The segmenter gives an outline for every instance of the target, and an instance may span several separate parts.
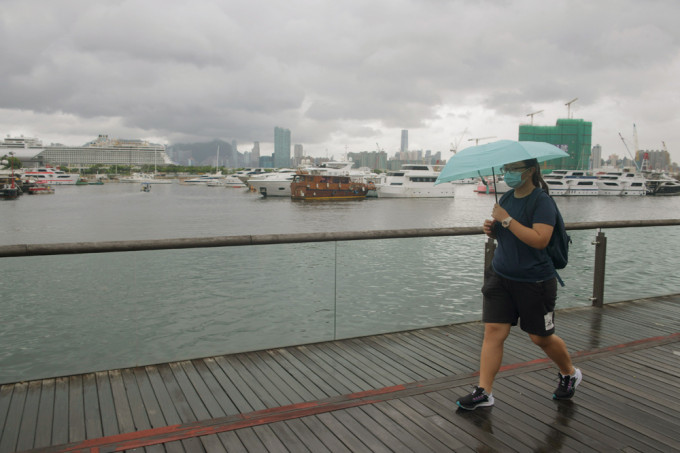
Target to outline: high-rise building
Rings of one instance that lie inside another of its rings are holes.
[[[256,167],[260,165],[260,146],[259,141],[255,141],[253,145],[252,152],[251,150],[250,162],[249,166],[253,166]]]
[[[303,156],[303,145],[301,144],[295,144],[294,147],[294,166],[298,166],[301,164]]]
[[[519,140],[545,142],[555,145],[568,153],[569,157],[547,161],[542,164],[542,168],[547,169],[588,169],[590,163],[592,124],[581,119],[558,119],[555,126],[519,125]]]
[[[290,167],[291,163],[291,134],[290,130],[277,127],[275,127],[275,143],[273,162],[274,167],[279,168]]]
[[[401,146],[400,151],[406,153],[404,152],[408,152],[408,130],[402,130],[401,133]]]
[[[590,168],[593,169],[600,168],[602,165],[602,149],[601,145],[598,144],[592,147],[591,156],[591,164]]]

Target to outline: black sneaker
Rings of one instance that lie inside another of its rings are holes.
[[[467,410],[473,410],[478,407],[493,406],[494,404],[494,399],[492,394],[487,394],[482,387],[475,386],[472,393],[463,397],[459,398],[456,403],[460,408]]]
[[[558,386],[553,395],[553,399],[557,400],[570,399],[574,395],[576,388],[582,380],[582,374],[580,369],[576,368],[574,375],[570,375],[564,376],[558,372],[559,382]]]

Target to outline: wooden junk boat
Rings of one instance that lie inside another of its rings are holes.
[[[322,174],[311,174],[305,171],[300,171],[294,176],[291,186],[291,198],[302,200],[324,200],[347,199],[364,199],[371,188],[369,184],[353,181],[351,180],[350,176]]]

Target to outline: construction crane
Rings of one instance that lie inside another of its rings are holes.
[[[567,118],[571,118],[570,108],[571,104],[575,102],[579,98],[575,98],[570,101],[564,104],[568,107],[568,113]]]
[[[531,117],[531,125],[533,125],[533,119],[534,115],[540,114],[540,113],[544,112],[544,110],[540,110],[526,115]]]
[[[460,135],[455,144],[452,141],[450,150],[454,155],[458,150],[459,145],[460,147],[460,142],[461,142],[464,136],[468,131],[468,130],[466,127],[463,132]]]
[[[633,156],[625,140],[621,133],[620,132],[618,133],[627,151],[634,163],[637,169],[640,170],[640,167],[637,162],[635,158],[635,156]]]
[[[480,140],[485,140],[489,139],[496,138],[496,136],[488,136],[490,137],[472,138],[468,139],[468,141],[475,141],[475,146],[477,146]]]

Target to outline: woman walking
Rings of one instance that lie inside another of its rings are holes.
[[[511,327],[519,323],[521,329],[528,334],[533,343],[540,347],[559,369],[559,384],[553,395],[553,399],[568,399],[572,397],[582,378],[581,370],[574,368],[564,340],[555,335],[554,311],[557,288],[556,271],[545,249],[550,240],[556,220],[557,211],[548,194],[548,187],[541,177],[540,168],[535,158],[504,165],[503,170],[505,181],[513,190],[501,200],[503,205],[495,204],[492,213],[493,220],[484,220],[484,233],[498,242],[491,267],[485,271],[485,282],[483,288],[483,314],[482,319],[485,324],[484,337],[480,358],[480,372],[479,383],[470,394],[458,399],[457,405],[464,409],[470,410],[494,404],[493,383],[502,363],[504,342],[509,335]],[[527,212],[527,202],[531,197],[536,197],[534,212]]]

